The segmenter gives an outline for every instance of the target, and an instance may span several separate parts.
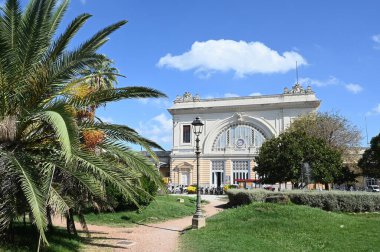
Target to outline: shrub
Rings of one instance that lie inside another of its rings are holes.
[[[331,191],[327,192],[305,191],[300,191],[296,190],[278,193],[259,189],[255,190],[228,190],[227,193],[231,206],[235,206],[247,204],[254,202],[264,202],[269,198],[275,198],[281,196],[287,196],[292,203],[300,205],[306,205],[329,211],[356,212],[362,212],[366,211],[371,212],[376,211],[380,211],[380,194],[365,192],[351,192]],[[273,203],[275,200],[268,199]]]
[[[275,203],[288,204],[290,201],[289,197],[286,195],[272,195],[274,196],[269,196],[265,198],[265,202],[271,203]]]
[[[223,189],[226,194],[227,190],[231,189],[235,189],[239,187],[236,185],[230,185],[226,184],[228,185],[224,185]]]
[[[157,195],[158,187],[154,182],[149,180],[150,179],[145,176],[141,176],[140,181],[142,188],[149,194],[142,194],[144,193],[139,194],[137,198],[135,198],[136,202],[141,206],[145,206],[149,205],[156,195]],[[111,192],[109,196],[109,197],[113,198],[113,208],[117,211],[129,210],[133,210],[137,209],[137,207],[132,200],[126,200],[122,195],[122,194],[115,190],[108,190]]]

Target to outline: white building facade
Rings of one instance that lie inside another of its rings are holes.
[[[298,117],[317,110],[320,105],[320,101],[310,87],[306,89],[297,83],[290,90],[286,88],[282,94],[230,98],[208,99],[200,99],[197,95],[193,96],[189,93],[177,97],[172,107],[167,110],[171,113],[173,120],[173,148],[171,153],[170,176],[173,185],[190,185],[196,183],[195,139],[191,124],[198,115],[204,124],[203,131],[200,137],[201,154],[200,159],[200,186],[211,186],[218,187],[227,184],[235,184],[237,179],[254,179],[258,176],[255,171],[254,157],[258,154],[261,146],[265,140],[277,136],[288,128],[292,121]]]

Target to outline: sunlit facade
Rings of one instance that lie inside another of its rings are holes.
[[[218,187],[227,184],[235,184],[237,179],[254,179],[258,176],[255,171],[254,157],[258,154],[262,145],[266,140],[276,136],[288,128],[292,121],[299,116],[318,110],[320,103],[311,88],[303,89],[301,85],[297,84],[290,89],[285,88],[283,94],[227,98],[203,99],[186,92],[183,96],[178,96],[169,110],[173,118],[173,148],[171,153],[170,170],[170,180],[173,185],[188,185],[196,183],[195,142],[191,124],[195,117],[199,116],[205,125],[200,138],[201,151],[200,166],[200,186],[213,186]]]

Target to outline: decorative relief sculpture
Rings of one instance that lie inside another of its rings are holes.
[[[200,97],[199,94],[196,94],[194,97],[190,92],[186,92],[181,96],[177,95],[175,101],[174,99],[174,103],[191,102],[196,102],[200,101]]]
[[[244,121],[244,114],[240,112],[238,112],[234,114],[234,116],[238,122],[240,122]]]
[[[185,92],[183,96],[183,100],[184,102],[188,102],[193,101],[193,98],[191,93],[189,92]]]
[[[284,89],[284,94],[310,94],[314,93],[311,88],[311,86],[308,86],[306,90],[298,83],[296,83],[292,88],[290,91],[286,86]]]
[[[194,102],[199,101],[200,101],[200,97],[199,94],[196,94],[193,98],[193,100]]]

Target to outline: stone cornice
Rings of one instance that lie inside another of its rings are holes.
[[[298,108],[313,108],[317,109],[320,105],[321,101],[316,98],[315,95],[280,95],[276,96],[254,97],[241,97],[232,99],[230,98],[222,99],[202,100],[198,102],[184,103],[178,103],[167,110],[173,115],[180,114],[191,114],[195,113],[200,114],[209,113],[228,112],[251,111],[255,111]],[[258,99],[256,98],[266,98],[264,99]],[[300,97],[293,97],[298,96]]]

